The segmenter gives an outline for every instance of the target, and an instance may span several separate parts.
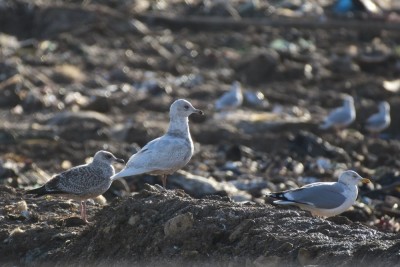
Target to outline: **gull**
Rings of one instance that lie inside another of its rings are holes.
[[[229,91],[225,93],[216,101],[215,105],[215,109],[219,111],[223,110],[223,111],[236,109],[237,108],[241,105],[243,101],[243,97],[240,82],[236,81],[232,84],[230,91]]]
[[[320,129],[328,129],[332,127],[336,130],[340,130],[346,127],[352,123],[355,120],[356,116],[353,97],[347,95],[344,100],[343,105],[342,107],[339,107],[330,112],[330,114],[325,118],[324,123],[320,125]]]
[[[202,111],[194,108],[191,103],[183,99],[178,99],[170,106],[170,123],[167,132],[162,136],[149,142],[140,150],[135,154],[131,156],[124,169],[123,169],[112,177],[111,180],[119,179],[124,177],[137,175],[147,173],[153,175],[160,175],[164,189],[166,188],[166,183],[167,175],[171,174],[185,166],[191,158],[194,152],[194,148],[189,129],[188,116],[194,113],[203,115]]]
[[[314,216],[329,217],[337,215],[345,211],[353,205],[356,200],[358,193],[358,189],[357,184],[360,182],[369,184],[370,180],[366,178],[362,178],[359,174],[352,170],[348,170],[341,173],[337,182],[319,182],[306,185],[300,188],[281,192],[272,193],[266,196],[277,199],[274,203],[280,205],[294,205],[311,212]]]
[[[94,155],[92,162],[74,167],[56,175],[41,187],[26,191],[26,194],[35,194],[35,197],[39,197],[45,195],[52,195],[52,194],[80,201],[80,207],[81,217],[87,224],[86,205],[86,200],[88,199],[97,197],[107,191],[112,183],[111,176],[115,174],[114,168],[111,164],[114,162],[124,163],[124,160],[116,158],[113,154],[107,151],[101,150]]]
[[[373,136],[377,137],[379,133],[380,132],[384,130],[388,127],[389,127],[391,121],[390,114],[390,107],[388,102],[384,101],[383,101],[379,103],[379,112],[370,116],[367,120],[365,124],[365,128],[370,132],[374,135]]]

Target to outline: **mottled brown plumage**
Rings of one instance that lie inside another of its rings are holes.
[[[112,153],[101,150],[96,153],[91,163],[74,167],[61,173],[56,175],[44,185],[36,189],[28,190],[25,194],[35,194],[35,197],[51,194],[58,195],[72,199],[77,200],[81,202],[81,216],[83,220],[87,221],[86,212],[86,201],[87,199],[96,197],[108,190],[112,182],[113,181],[109,178],[115,174],[114,167],[110,164],[113,162],[119,162],[123,163],[124,161],[115,157]]]

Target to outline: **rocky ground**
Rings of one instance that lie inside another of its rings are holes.
[[[400,163],[397,154],[400,149],[399,106],[400,39],[395,11],[373,14],[364,10],[354,11],[353,16],[333,13],[332,1],[313,1],[310,9],[295,1],[263,3],[232,1],[232,5],[202,1],[8,1],[0,2],[0,150],[0,241],[0,260],[4,266],[94,264],[107,265],[154,264],[174,266],[178,264],[235,266],[302,265],[391,265],[399,263]],[[23,194],[24,189],[40,185],[56,173],[85,162],[99,149],[106,149],[125,159],[150,140],[163,134],[167,126],[169,105],[177,98],[186,98],[207,114],[203,117],[193,115],[190,119],[191,132],[195,143],[195,155],[185,168],[168,178],[168,192],[160,192],[149,184],[160,184],[159,178],[146,175],[114,183],[104,197],[89,202],[89,226],[76,219],[79,207],[76,202],[54,198],[31,198]],[[373,180],[372,184],[360,188],[359,200],[349,211],[328,220],[311,217],[309,213],[294,209],[282,209],[271,206],[264,196],[268,192],[293,188],[312,182],[336,180],[339,172],[346,169],[353,169]],[[318,124],[331,109],[341,104],[343,92],[355,97],[357,120],[340,135],[319,129]],[[392,125],[375,139],[364,130],[363,123],[370,114],[375,113],[380,99],[391,103]],[[240,81],[246,94],[243,107],[227,113],[215,112],[214,102],[236,80]]]

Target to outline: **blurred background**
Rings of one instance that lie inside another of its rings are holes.
[[[269,192],[294,188],[316,181],[335,181],[342,170],[352,169],[371,179],[373,183],[360,189],[359,202],[343,215],[354,221],[358,221],[392,233],[400,231],[400,157],[400,114],[400,2],[395,0],[272,0],[268,1],[246,0],[183,0],[163,1],[105,0],[93,1],[29,0],[0,0],[0,184],[16,188],[34,187],[43,183],[56,173],[85,162],[99,149],[105,149],[126,160],[147,142],[163,134],[167,128],[169,106],[175,99],[184,98],[206,113],[204,117],[193,115],[190,119],[192,137],[195,143],[195,155],[185,168],[168,178],[168,187],[184,189],[191,196],[199,198],[215,194],[229,197],[235,201],[266,202],[264,195]],[[341,106],[345,95],[353,96],[357,119],[344,130],[320,129],[319,125],[331,110]],[[140,190],[145,183],[161,183],[158,177],[143,175],[115,182],[105,196],[108,200]],[[390,103],[391,125],[374,135],[365,129],[367,117],[377,112],[380,100]],[[240,86],[241,99],[228,104],[217,100],[236,86]]]

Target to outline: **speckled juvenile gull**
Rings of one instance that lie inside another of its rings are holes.
[[[109,189],[112,182],[111,178],[115,173],[114,169],[111,163],[116,162],[124,163],[124,160],[116,158],[111,152],[101,150],[96,153],[91,163],[74,167],[54,176],[52,179],[39,188],[27,191],[26,194],[35,194],[35,197],[39,197],[43,195],[52,194],[58,195],[80,201],[81,218],[87,223],[86,208],[86,200],[92,198],[99,196]]]
[[[342,129],[346,127],[352,123],[355,120],[356,116],[353,97],[347,95],[344,100],[343,106],[335,109],[325,118],[324,122],[320,126],[321,129],[327,129],[332,127],[338,130]]]
[[[241,84],[237,81],[234,81],[232,85],[230,91],[229,91],[224,94],[216,101],[215,105],[215,109],[219,111],[224,110],[230,110],[234,109],[238,107],[242,104],[243,100],[243,97],[241,88]]]
[[[131,156],[124,169],[112,177],[113,180],[125,177],[147,173],[154,175],[161,175],[161,179],[165,189],[166,185],[166,176],[187,165],[193,154],[194,148],[189,129],[188,116],[194,113],[203,114],[202,111],[194,108],[191,103],[183,99],[178,99],[170,106],[170,123],[167,132],[162,136],[151,141],[135,154]]]
[[[266,196],[277,199],[274,203],[280,205],[294,205],[299,207],[302,209],[310,211],[314,216],[328,217],[337,215],[345,211],[355,203],[358,193],[358,188],[357,186],[358,182],[369,183],[371,180],[362,177],[354,171],[348,170],[342,173],[339,177],[338,182],[320,182],[309,184],[297,189],[280,192],[272,193]]]
[[[388,102],[384,101],[383,101],[379,103],[379,112],[372,115],[368,118],[365,124],[365,128],[370,132],[373,134],[377,134],[382,131],[386,129],[390,124],[391,120],[390,113],[390,107]]]

